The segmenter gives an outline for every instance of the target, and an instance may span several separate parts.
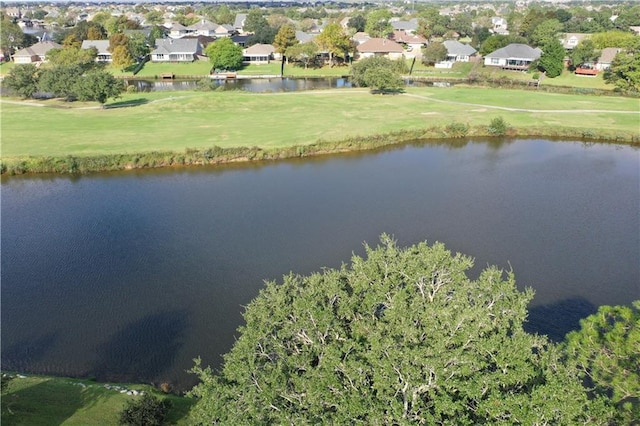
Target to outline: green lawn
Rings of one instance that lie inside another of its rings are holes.
[[[128,401],[138,397],[120,393],[118,390],[104,388],[104,384],[83,380],[34,376],[25,378],[16,378],[11,381],[7,391],[2,393],[1,408],[1,422],[3,426],[40,426],[73,425],[83,426],[90,425],[117,425],[120,412]],[[136,390],[154,394],[162,398],[168,398],[173,404],[168,416],[168,424],[187,424],[186,419],[192,400],[171,395],[160,394],[150,386],[142,385],[127,385],[123,387],[129,390]]]
[[[363,89],[353,89],[275,94],[259,94],[243,92],[188,92],[127,94],[115,104],[132,107],[108,109],[46,108],[3,102],[1,106],[2,157],[85,155],[163,151],[182,151],[186,148],[259,146],[265,149],[315,143],[320,140],[341,140],[350,136],[365,136],[401,130],[419,129],[459,122],[475,125],[487,125],[492,118],[501,116],[512,126],[563,127],[638,134],[639,101],[631,98],[554,94],[529,91],[453,87],[449,88],[410,88],[405,95],[373,95]],[[548,111],[533,112],[501,110],[490,107],[525,108]],[[555,110],[606,110],[601,112],[566,113]],[[636,111],[635,115],[605,112],[610,111]],[[25,126],[25,116],[30,124]]]

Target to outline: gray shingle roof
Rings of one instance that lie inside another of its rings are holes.
[[[533,48],[527,45],[523,44],[516,43],[512,43],[503,48],[497,50],[485,56],[488,58],[518,59],[534,60],[539,58],[542,52],[539,48]]]
[[[83,40],[81,47],[83,49],[88,49],[92,47],[96,48],[99,54],[111,54],[108,50],[110,44],[108,40]]]
[[[155,46],[156,46],[155,50],[150,53],[154,54],[186,53],[196,53],[198,50],[198,39],[181,38],[183,39],[156,39]]]
[[[447,40],[442,43],[446,48],[449,55],[462,56],[470,56],[478,52],[474,48],[467,44],[464,44],[456,40]]]
[[[29,47],[20,50],[15,53],[14,56],[45,56],[48,51],[55,48],[62,48],[61,45],[54,42],[48,41],[43,42],[39,42]]]

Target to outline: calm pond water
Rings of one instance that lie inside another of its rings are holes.
[[[421,241],[442,241],[450,248],[476,257],[476,271],[490,263],[514,270],[519,286],[532,286],[537,294],[530,308],[530,329],[558,337],[577,325],[577,320],[604,304],[625,304],[640,297],[640,151],[628,146],[535,140],[458,142],[454,145],[420,143],[372,153],[238,166],[113,173],[76,177],[57,176],[2,178],[2,369],[125,381],[172,382],[179,390],[193,386],[195,378],[185,372],[197,356],[216,367],[233,342],[235,330],[242,322],[241,311],[267,280],[278,279],[289,271],[305,274],[348,261],[352,252],[363,253],[362,242],[376,244],[382,232],[393,234],[402,246]]]
[[[212,80],[212,84],[224,90],[240,90],[259,93],[282,92],[337,88],[351,87],[351,82],[346,78],[341,77],[327,78],[285,78],[276,77],[272,78],[250,78],[228,79]],[[193,90],[197,89],[197,80],[127,80],[127,84],[136,86],[138,90],[142,92],[159,91],[170,91]]]

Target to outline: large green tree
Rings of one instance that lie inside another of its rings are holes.
[[[609,69],[604,73],[604,79],[608,84],[613,84],[622,89],[636,92],[640,91],[640,37],[636,37],[628,45],[626,50],[617,54],[614,59]]]
[[[208,45],[205,49],[205,54],[208,56],[213,68],[216,69],[235,70],[241,67],[243,59],[243,52],[241,47],[234,44],[230,38],[224,37]]]
[[[593,393],[610,398],[617,408],[618,419],[615,424],[632,424],[640,419],[640,301],[636,301],[630,306],[603,306],[594,314],[580,321],[580,330],[572,332],[567,335],[566,351],[570,362],[578,368],[582,377],[592,388]]]
[[[76,90],[75,85],[77,81],[83,74],[85,70],[81,65],[73,64],[71,65],[61,65],[44,68],[40,72],[39,83],[39,87],[41,91],[52,94],[54,96],[64,98],[68,101],[73,100],[76,96]]]
[[[388,9],[378,9],[370,12],[366,19],[365,31],[372,37],[379,37],[386,38],[389,34],[393,32],[393,28],[390,23],[391,13]]]
[[[15,93],[25,98],[31,97],[34,93],[38,91],[38,78],[36,65],[30,64],[23,64],[14,66],[2,83],[9,88]]]
[[[557,347],[542,336],[527,333],[522,329],[533,290],[517,291],[513,274],[489,266],[474,280],[467,275],[474,262],[470,257],[449,252],[442,244],[429,245],[422,243],[403,249],[385,235],[377,248],[366,246],[366,257],[353,256],[351,264],[306,276],[286,275],[280,285],[272,282],[248,306],[244,315],[246,321],[232,350],[225,356],[223,370],[217,375],[197,361],[194,370],[202,382],[191,391],[198,400],[192,411],[192,422],[199,424],[513,424],[607,424],[611,414],[599,400],[590,401],[574,371],[563,364]]]
[[[550,78],[554,78],[562,74],[564,66],[564,61],[565,51],[559,40],[554,39],[550,41],[542,47],[543,52],[539,59],[539,67],[546,73],[545,75]]]
[[[299,43],[292,46],[288,47],[285,53],[288,59],[292,61],[298,62],[304,65],[305,69],[307,69],[309,65],[315,62],[317,57],[318,51],[318,47],[315,43],[311,42],[305,43]]]
[[[124,85],[122,80],[118,80],[109,72],[102,70],[95,70],[79,77],[76,81],[74,87],[74,93],[79,100],[90,101],[96,101],[102,104],[106,103],[108,98],[116,98],[124,91]]]

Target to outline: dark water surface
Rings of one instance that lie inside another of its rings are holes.
[[[535,140],[458,142],[458,146],[419,144],[373,153],[242,166],[114,173],[75,177],[58,176],[3,178],[1,207],[2,325],[2,369],[62,375],[92,376],[102,380],[153,382],[169,381],[183,390],[195,382],[186,372],[197,355],[207,364],[218,365],[222,353],[230,350],[243,308],[263,285],[263,279],[278,279],[290,270],[304,274],[348,261],[352,252],[363,253],[362,242],[376,243],[381,232],[393,234],[402,246],[424,240],[444,242],[450,249],[476,257],[476,270],[490,263],[514,270],[519,286],[532,286],[537,292],[531,307],[530,329],[558,337],[577,325],[577,320],[604,304],[625,304],[640,297],[640,151],[628,146]]]

